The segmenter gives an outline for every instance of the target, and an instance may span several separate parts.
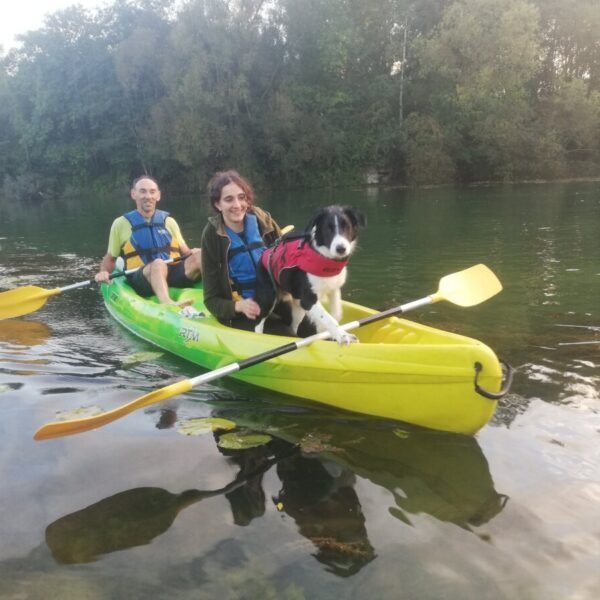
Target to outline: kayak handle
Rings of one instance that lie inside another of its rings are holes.
[[[505,361],[501,359],[498,359],[503,369],[503,384],[499,392],[489,392],[481,387],[478,382],[479,373],[482,371],[483,367],[480,362],[475,362],[475,376],[474,385],[477,392],[484,397],[493,400],[498,400],[507,394],[512,384],[515,369]]]

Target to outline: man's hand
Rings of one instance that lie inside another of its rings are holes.
[[[111,254],[106,254],[103,258],[98,271],[94,277],[95,281],[98,283],[110,283],[110,273],[115,269],[116,263],[116,258],[110,255]]]
[[[109,272],[105,270],[100,270],[94,277],[95,281],[98,283],[109,283],[110,281],[110,274]]]

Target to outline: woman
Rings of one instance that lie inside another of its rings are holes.
[[[253,330],[260,312],[259,306],[253,299],[256,276],[256,266],[265,247],[274,242],[281,234],[280,228],[269,214],[254,205],[254,192],[250,184],[234,170],[215,173],[208,185],[208,198],[217,215],[210,217],[202,235],[201,245],[202,255],[202,272],[205,304],[208,309],[220,322],[240,329]]]

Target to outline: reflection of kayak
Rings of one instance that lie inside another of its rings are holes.
[[[390,491],[396,503],[389,508],[390,514],[410,524],[411,515],[428,514],[441,521],[450,522],[467,529],[483,525],[501,512],[508,497],[496,491],[487,461],[476,439],[472,437],[422,430],[414,428],[398,429],[388,423],[371,420],[366,423],[363,419],[345,418],[322,411],[287,410],[253,411],[223,408],[217,414],[255,431],[263,431],[299,446],[305,455],[328,461]]]
[[[473,434],[488,422],[495,410],[496,400],[484,397],[476,388],[497,392],[502,385],[502,368],[493,351],[479,341],[397,318],[393,317],[362,327],[355,332],[361,343],[342,346],[330,341],[321,341],[238,372],[233,376],[254,385],[352,411],[411,423],[445,431]],[[177,307],[165,306],[139,296],[122,280],[113,280],[112,284],[101,286],[105,303],[112,316],[133,333],[162,348],[208,369],[214,369],[269,350],[293,340],[284,336],[260,335],[223,326],[210,316],[192,319],[182,316]],[[206,312],[201,286],[193,289],[172,290],[173,297],[180,301],[193,300],[194,309]],[[343,323],[376,313],[371,309],[345,301]]]

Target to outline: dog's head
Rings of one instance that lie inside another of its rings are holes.
[[[359,228],[366,226],[366,219],[363,214],[350,207],[334,205],[318,210],[306,228],[311,237],[311,244],[315,250],[327,258],[341,260],[347,260],[353,252],[355,247]]]

